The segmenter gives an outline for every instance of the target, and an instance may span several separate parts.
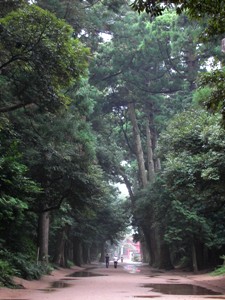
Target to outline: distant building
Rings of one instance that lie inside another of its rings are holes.
[[[125,259],[133,261],[141,261],[142,259],[141,255],[141,251],[140,242],[133,242],[133,237],[131,236],[127,237],[126,237],[121,244],[121,256]]]

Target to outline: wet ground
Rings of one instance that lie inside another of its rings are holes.
[[[202,275],[200,276],[189,273],[174,272],[166,272],[150,269],[148,265],[144,265],[139,263],[120,263],[117,269],[114,269],[112,262],[107,270],[104,264],[99,264],[88,266],[84,269],[72,270],[65,274],[56,273],[59,275],[52,277],[48,285],[44,287],[37,284],[37,288],[32,290],[27,289],[18,293],[13,293],[8,296],[0,290],[0,300],[7,300],[11,299],[24,300],[73,300],[71,299],[87,300],[91,299],[98,300],[113,300],[132,299],[136,298],[141,299],[180,300],[199,299],[225,299],[225,280],[223,277],[218,287],[216,280],[213,284],[208,275]]]

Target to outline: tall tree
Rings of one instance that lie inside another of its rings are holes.
[[[213,42],[214,46],[216,42],[218,46],[221,44],[221,40],[225,31],[224,28],[223,22],[225,14],[224,4],[225,4],[224,0],[216,1],[209,1],[209,0],[202,2],[194,1],[179,1],[175,0],[164,2],[165,1],[135,0],[131,5],[134,10],[139,12],[146,11],[146,13],[151,15],[151,17],[155,17],[159,16],[163,14],[167,8],[176,7],[176,12],[180,14],[185,11],[191,18],[203,23],[206,18],[205,28],[199,35],[200,40],[204,42],[209,40]],[[222,120],[223,124],[225,123],[224,104],[224,92],[224,87],[221,83],[224,78],[224,69],[220,70],[217,70],[213,72],[209,72],[203,75],[200,79],[200,88],[209,87],[211,88],[211,92],[208,99],[205,99],[205,107],[210,111],[216,112],[220,112],[223,116]],[[221,53],[215,57],[216,61],[219,58],[224,65],[224,57],[221,58]]]
[[[189,22],[185,16],[179,18],[173,13],[169,13],[151,23],[144,16],[138,17],[131,13],[126,15],[123,19],[123,23],[116,22],[111,28],[113,33],[111,41],[101,45],[96,55],[95,64],[92,71],[94,75],[90,81],[104,91],[106,100],[103,106],[104,112],[112,111],[113,119],[116,125],[121,128],[117,137],[118,142],[126,151],[125,159],[130,165],[135,163],[136,173],[134,179],[126,180],[131,197],[134,192],[146,187],[154,181],[156,170],[160,169],[160,164],[154,155],[159,132],[164,125],[162,120],[167,118],[184,107],[190,105],[192,92],[195,87],[195,79],[199,71],[203,66],[202,46],[194,42],[200,28],[197,24]],[[152,225],[144,223],[140,224],[144,230],[144,234],[148,243],[152,264],[157,264],[159,260],[158,254],[160,241],[155,239],[158,234],[156,229],[153,230],[154,216],[152,216]],[[134,182],[133,191],[130,187],[130,182]],[[135,201],[138,202],[138,197],[134,197]],[[178,34],[178,28],[183,29]],[[134,208],[136,203],[132,200]]]
[[[170,212],[169,223],[167,227],[166,239],[172,244],[176,245],[177,249],[185,245],[186,251],[192,259],[192,265],[195,272],[199,268],[207,267],[208,263],[214,265],[212,252],[213,251],[218,260],[220,249],[224,249],[224,241],[221,234],[221,227],[216,225],[218,221],[218,217],[221,218],[221,213],[224,209],[224,167],[223,163],[224,131],[219,124],[220,118],[218,115],[212,116],[201,110],[185,112],[177,116],[169,125],[167,130],[161,135],[160,146],[162,153],[165,157],[162,176],[165,180],[165,185],[170,195]]]

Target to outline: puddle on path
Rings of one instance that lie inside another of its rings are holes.
[[[210,300],[215,299],[221,299],[219,300],[225,299],[224,295],[223,297],[203,297],[206,299],[212,299]]]
[[[106,276],[108,275],[94,273],[89,271],[77,271],[79,272],[75,272],[71,274],[67,275],[67,277],[87,277],[102,276]]]
[[[48,292],[52,292],[56,291],[52,288],[47,288],[45,289],[38,289],[38,291]]]
[[[162,296],[157,296],[143,295],[145,296],[141,295],[143,296],[139,295],[141,296],[134,296],[134,298],[146,298],[151,299],[149,298],[153,299],[151,298],[158,298]]]
[[[42,289],[38,289],[39,291],[48,292],[53,292],[56,290],[54,289],[61,288],[65,288],[70,286],[71,285],[67,283],[60,280],[61,281],[56,281],[50,284],[52,285],[48,288]]]
[[[140,267],[139,265],[135,265],[131,264],[133,265],[126,265],[122,268],[124,268],[124,270],[128,271],[128,272],[133,274],[136,273],[140,273],[141,272]]]
[[[56,281],[51,284],[51,288],[65,288],[71,286],[67,283],[62,281]]]
[[[156,292],[162,293],[162,294],[181,295],[222,295],[221,293],[213,291],[214,290],[207,289],[199,286],[187,284],[146,284],[141,287],[150,288],[151,288],[151,291]]]

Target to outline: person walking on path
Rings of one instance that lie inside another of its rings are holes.
[[[105,257],[106,267],[107,269],[109,266],[109,257],[108,252]]]
[[[114,268],[117,268],[118,260],[118,258],[115,254],[114,259]]]

